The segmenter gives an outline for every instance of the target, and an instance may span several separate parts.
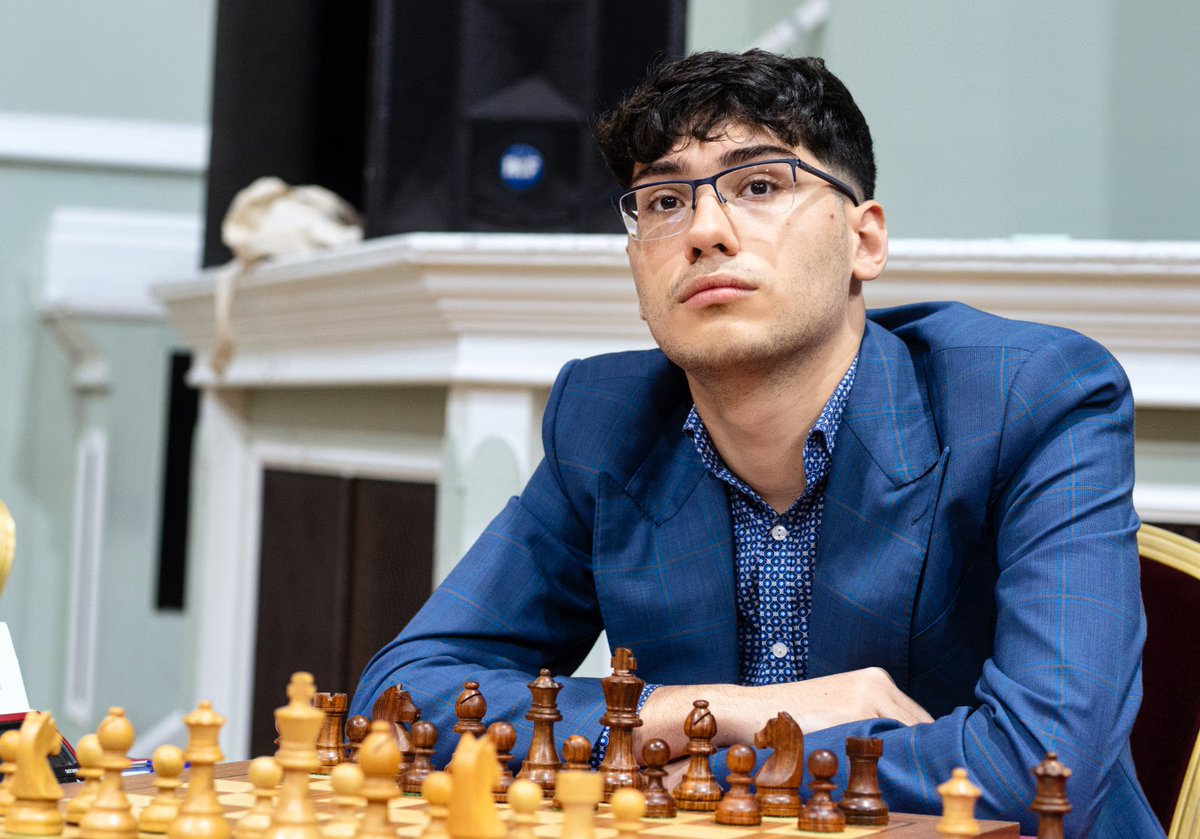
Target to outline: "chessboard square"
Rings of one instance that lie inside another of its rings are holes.
[[[831,834],[800,830],[793,825],[783,826],[767,830],[760,831],[761,834],[768,834],[780,836],[799,837],[826,837]],[[886,829],[886,827],[864,827],[846,826],[844,831],[837,834],[840,839],[856,839],[874,835]]]
[[[696,824],[667,824],[643,829],[639,835],[645,836],[652,835],[656,836],[677,837],[684,839],[735,839],[757,835],[757,828],[743,828],[710,824]]]
[[[546,824],[542,824],[533,828],[534,835],[548,839],[559,839],[561,831],[561,827],[557,825]],[[617,831],[611,828],[597,827],[594,831],[594,835],[595,839],[610,839],[617,835]]]
[[[250,782],[231,779],[222,779],[216,783],[217,792],[222,793],[249,793],[254,790],[254,786]]]
[[[390,809],[421,808],[426,804],[424,799],[418,796],[403,795],[389,800]]]
[[[397,824],[401,825],[412,824],[424,825],[428,822],[428,818],[425,812],[421,810],[405,809],[393,809],[389,811],[389,821],[393,824]]]
[[[217,796],[219,801],[224,807],[232,807],[249,808],[255,803],[255,797],[253,794],[241,793],[231,793]]]

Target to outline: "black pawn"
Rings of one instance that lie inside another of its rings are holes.
[[[645,798],[645,818],[675,818],[677,811],[676,801],[665,787],[664,779],[667,774],[665,766],[669,759],[669,747],[664,740],[655,738],[643,744],[642,757],[644,767],[641,771],[646,782],[643,791]]]
[[[798,829],[814,832],[843,832],[845,828],[845,818],[842,812],[833,802],[831,794],[836,785],[831,781],[837,771],[838,763],[836,755],[827,750],[816,750],[809,756],[808,769],[813,778],[810,784],[813,794],[809,801],[802,810],[797,823]]]

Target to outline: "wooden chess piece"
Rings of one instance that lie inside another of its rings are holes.
[[[390,801],[400,795],[400,789],[394,779],[400,762],[400,751],[394,738],[392,724],[384,720],[377,720],[372,722],[370,731],[362,743],[359,752],[358,766],[364,777],[360,794],[367,800],[366,808],[358,834],[359,839],[395,839],[395,829],[389,822],[388,806]]]
[[[772,751],[755,777],[756,796],[762,816],[797,818],[802,808],[798,790],[802,781],[804,765],[804,738],[800,727],[787,712],[781,712],[766,722],[764,727],[755,734],[754,745],[761,750],[769,747]]]
[[[414,704],[409,693],[400,684],[389,687],[378,697],[372,708],[371,721],[384,720],[392,723],[394,727],[393,731],[401,756],[401,763],[397,775],[397,781],[402,784],[405,775],[414,758],[414,748],[411,741],[410,730],[412,724],[421,718],[421,712]]]
[[[592,750],[592,744],[583,735],[571,735],[563,743],[563,759],[561,771],[589,772],[591,768],[590,761]],[[557,789],[552,803],[555,809],[562,809],[562,805],[557,796]]]
[[[411,735],[414,749],[414,758],[412,763],[405,774],[403,785],[403,791],[408,794],[420,794],[423,782],[434,769],[431,762],[431,758],[438,738],[438,731],[433,724],[425,720],[421,720],[413,723]]]
[[[138,831],[144,833],[165,834],[171,823],[179,814],[182,802],[179,790],[182,785],[181,775],[184,768],[184,753],[179,747],[172,745],[162,745],[154,751],[151,762],[155,775],[153,783],[157,794],[141,812],[138,818]]]
[[[76,773],[76,778],[84,784],[75,797],[68,802],[65,817],[66,824],[79,825],[83,817],[94,801],[99,790],[104,772],[100,765],[103,752],[95,733],[89,733],[81,737],[76,745],[76,756],[80,767]],[[3,744],[6,734],[0,737],[0,755],[3,755]]]
[[[487,734],[495,746],[500,773],[500,777],[493,791],[493,797],[496,802],[503,803],[507,801],[507,791],[515,779],[509,765],[513,759],[512,750],[515,745],[516,737],[515,730],[511,724],[505,721],[498,721],[491,724],[487,730]]]
[[[462,734],[451,761],[455,767],[447,822],[448,830],[453,839],[504,839],[506,832],[492,795],[500,774],[494,745],[488,737],[478,739],[469,731]]]
[[[561,803],[563,818],[559,839],[594,839],[595,809],[603,797],[604,783],[603,777],[598,773],[569,770],[564,769],[558,773],[556,781],[556,799]]]
[[[452,730],[460,735],[470,732],[477,739],[486,733],[486,728],[482,721],[486,714],[487,704],[477,681],[466,681],[455,703],[455,713],[458,721]]]
[[[672,790],[678,809],[690,811],[709,812],[715,810],[722,794],[711,770],[710,757],[716,750],[712,741],[717,732],[717,723],[709,709],[707,700],[694,700],[692,710],[684,722],[684,731],[688,737],[687,749],[689,756],[689,763],[682,779]]]
[[[974,816],[974,807],[982,792],[968,780],[966,768],[954,768],[951,779],[936,789],[943,801],[942,819],[936,824],[936,830],[945,837],[954,837],[954,839],[966,839],[979,835],[980,827]]]
[[[187,790],[178,816],[168,827],[167,836],[172,839],[227,839],[232,832],[216,793],[214,767],[224,758],[218,744],[220,728],[226,720],[212,709],[210,701],[200,701],[195,710],[182,719],[190,732],[185,757],[190,766]],[[317,715],[319,725],[320,712],[310,708],[310,712]]]
[[[5,817],[5,833],[45,836],[61,834],[63,830],[63,818],[57,807],[63,793],[48,760],[49,756],[60,754],[62,739],[52,717],[47,713],[28,712],[19,728],[16,759],[16,771],[11,783],[11,791],[14,798]],[[116,784],[116,794],[124,798],[120,788],[119,768],[111,778],[106,774],[105,780]],[[106,749],[120,743],[113,740],[111,725],[108,741],[102,740],[101,745]],[[136,826],[129,815],[130,839],[136,834]],[[116,800],[110,795],[105,802],[111,806]],[[132,743],[132,728],[125,749]],[[128,800],[124,801],[128,815]]]
[[[833,802],[831,793],[835,786],[832,780],[837,771],[838,763],[836,755],[829,750],[816,750],[808,758],[808,769],[813,778],[809,785],[812,790],[812,795],[809,801],[802,809],[797,822],[798,829],[816,832],[843,832],[845,828],[845,818],[843,813]]]
[[[357,753],[361,743],[369,731],[371,720],[361,715],[354,715],[345,722],[346,746],[346,761],[352,763],[357,762]]]
[[[80,836],[84,839],[133,839],[137,834],[137,823],[132,814],[132,806],[124,791],[122,773],[131,766],[127,754],[134,741],[134,730],[120,707],[112,707],[97,729],[96,736],[102,751],[99,765],[104,773],[94,801],[80,823]],[[225,839],[228,835],[227,829],[223,836],[218,833],[218,839]]]
[[[643,724],[637,713],[637,704],[645,683],[632,673],[636,668],[636,660],[629,649],[621,647],[616,649],[611,660],[612,675],[601,680],[601,685],[606,701],[606,713],[600,720],[601,724],[609,727],[609,743],[599,770],[604,780],[604,801],[609,801],[614,790],[625,787],[640,788],[643,781],[633,751],[633,729]]]
[[[540,785],[529,779],[518,778],[508,787],[508,802],[513,812],[508,839],[534,839],[535,835],[533,828],[539,823],[536,813],[543,800],[544,791]]]
[[[283,777],[271,824],[263,835],[263,839],[321,839],[313,801],[309,793],[309,775],[320,767],[315,744],[324,720],[324,714],[312,706],[312,698],[315,692],[312,674],[302,671],[293,674],[287,688],[288,704],[275,709],[274,715],[280,735],[280,745],[274,757],[282,769]]]
[[[1058,761],[1056,752],[1049,752],[1043,761],[1032,770],[1036,780],[1036,794],[1030,808],[1039,816],[1037,839],[1063,839],[1063,817],[1073,809],[1065,795],[1065,784],[1072,771]]]
[[[428,822],[419,839],[451,839],[447,827],[448,807],[452,794],[453,779],[444,772],[431,772],[424,778],[420,793],[427,803]]]
[[[359,829],[358,810],[362,800],[362,790],[365,780],[364,773],[358,764],[340,763],[330,771],[330,783],[333,793],[332,800],[334,811],[330,819],[321,828],[322,835],[327,839],[355,839]]]
[[[883,800],[878,779],[878,764],[883,752],[883,741],[879,738],[847,737],[845,748],[849,764],[849,775],[846,789],[838,806],[844,814],[848,825],[867,826],[879,826],[889,824],[888,808]]]
[[[640,790],[630,787],[624,787],[615,791],[611,797],[611,810],[614,818],[613,825],[617,832],[616,839],[636,839],[643,827],[642,819],[646,809],[644,794]]]
[[[677,809],[675,800],[665,787],[664,779],[667,774],[665,767],[670,757],[669,745],[663,740],[656,738],[650,740],[643,745],[642,756],[644,767],[642,771],[645,781],[643,787],[646,809],[645,817],[667,819],[676,817]]]
[[[727,758],[729,788],[717,806],[714,816],[716,823],[741,826],[750,826],[762,824],[762,819],[756,797],[749,791],[752,780],[750,773],[756,761],[756,754],[753,749],[742,744],[735,744],[728,749]]]
[[[333,767],[344,761],[344,752],[342,733],[347,707],[347,695],[343,693],[318,692],[314,694],[313,705],[324,714],[323,724],[318,736],[317,747],[319,766],[317,770],[318,774],[329,774]]]
[[[236,823],[233,829],[234,839],[260,839],[270,825],[273,812],[276,789],[282,778],[282,769],[273,757],[263,756],[252,760],[247,770],[247,777],[253,788],[254,801],[251,807]]]
[[[18,730],[11,729],[4,732],[0,737],[0,773],[3,777],[0,787],[0,817],[6,815],[14,800],[11,789],[12,780],[17,768],[16,763],[20,738]],[[77,756],[82,767],[83,760],[81,754],[77,751]],[[87,735],[79,741],[81,750],[83,740],[94,735]],[[94,749],[97,757],[99,753],[98,743]],[[82,768],[76,775],[82,774]],[[78,824],[77,820],[69,823]],[[83,796],[82,792],[76,798]]]
[[[557,695],[563,686],[553,680],[549,669],[542,669],[537,678],[528,685],[532,698],[532,706],[524,718],[533,723],[532,739],[527,755],[516,777],[536,782],[543,789],[545,797],[553,797],[555,776],[561,767],[554,742],[554,724],[564,718],[557,707]]]

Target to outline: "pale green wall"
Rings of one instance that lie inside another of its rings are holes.
[[[198,174],[156,175],[102,167],[27,163],[0,157],[0,428],[0,496],[11,508],[18,525],[18,556],[0,610],[14,637],[31,704],[57,712],[61,728],[72,738],[95,726],[110,704],[124,705],[139,730],[158,723],[162,716],[194,703],[189,664],[182,655],[188,632],[185,616],[153,610],[168,352],[176,338],[162,323],[90,322],[84,327],[110,366],[110,384],[104,393],[82,394],[72,389],[68,356],[38,317],[45,240],[52,211],[63,206],[199,214],[203,203],[203,177]],[[53,0],[0,0],[0,116],[24,113],[203,125],[207,121],[215,0],[164,3],[157,0],[108,0],[102,4]],[[102,579],[93,720],[77,726],[62,715],[74,497],[76,440],[85,427],[102,430],[108,437]]]
[[[0,0],[0,111],[9,111],[193,123],[206,123],[208,119],[215,0],[105,0],[99,3],[76,0]]]
[[[1077,238],[1193,239],[1200,235],[1192,200],[1200,186],[1200,157],[1194,154],[1200,134],[1200,5],[1190,0],[1157,0],[1137,4],[1108,0],[1012,0],[1002,3],[964,3],[960,0],[837,0],[828,23],[790,52],[823,56],[856,97],[872,128],[880,173],[878,193],[894,236],[973,238],[1020,234],[1067,235]],[[726,3],[721,0],[692,0],[688,48],[742,49],[770,27],[792,4],[771,2]]]

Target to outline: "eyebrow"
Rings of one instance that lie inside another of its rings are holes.
[[[792,160],[797,156],[794,150],[784,146],[766,143],[747,146],[740,146],[724,152],[717,160],[721,169],[731,168],[766,157],[784,157]],[[665,160],[661,159],[649,164],[639,171],[633,182],[635,184],[647,178],[678,177],[682,174],[683,168],[677,160]]]

